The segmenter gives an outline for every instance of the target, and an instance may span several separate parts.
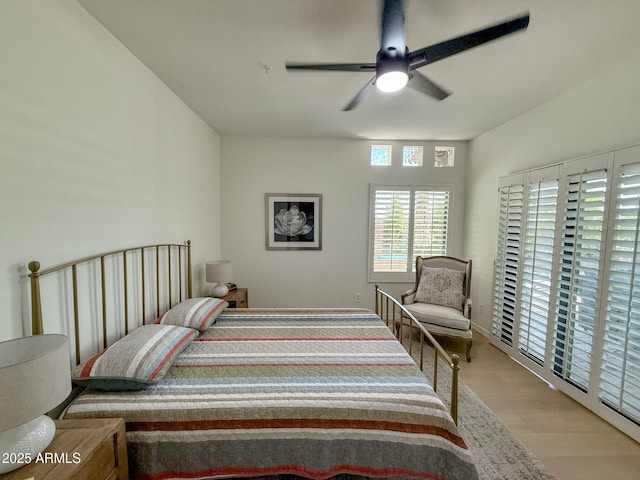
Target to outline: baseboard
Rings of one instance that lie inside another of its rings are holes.
[[[483,328],[482,328],[475,325],[472,328],[472,330],[480,334],[486,338],[489,339],[490,337],[490,332]]]

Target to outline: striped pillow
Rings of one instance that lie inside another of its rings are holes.
[[[174,325],[193,328],[203,331],[215,322],[216,319],[229,304],[220,298],[208,297],[186,299],[178,304],[162,315],[157,323],[168,325]]]
[[[152,324],[142,326],[127,335],[103,351],[95,355],[84,363],[75,367],[72,371],[72,380],[80,385],[102,390],[114,391],[125,390],[140,390],[154,383],[163,378],[179,353],[190,344],[199,333],[195,330],[183,327]]]

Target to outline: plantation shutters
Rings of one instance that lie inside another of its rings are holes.
[[[374,272],[405,272],[407,268],[407,260],[409,248],[409,237],[411,194],[410,190],[403,190],[381,189],[374,192],[374,247],[373,268]]]
[[[630,148],[570,161],[554,166],[505,177],[500,180],[498,227],[494,285],[491,342],[555,386],[598,414],[640,442],[640,146]]]
[[[554,333],[553,371],[566,381],[586,392],[588,389],[596,314],[601,253],[603,246],[602,234],[604,227],[604,217],[607,186],[607,169],[568,174],[565,183],[565,197],[562,227],[562,243],[559,259],[560,267],[557,291],[557,314]]]
[[[547,339],[547,325],[550,309],[550,301],[553,276],[553,263],[558,195],[558,167],[531,172],[528,176],[528,188],[524,226],[524,237],[523,253],[521,265],[522,275],[519,318],[520,322],[519,333],[519,350],[539,365],[543,365],[545,359]]]
[[[411,257],[411,267],[415,272],[415,263],[413,259],[418,256],[446,255],[449,218],[449,209],[450,195],[449,191],[415,190],[414,196],[413,247]]]
[[[521,227],[524,199],[523,194],[524,190],[523,175],[505,178],[500,186],[499,195],[498,234],[495,267],[493,314],[492,334],[502,342],[509,346],[513,346],[516,308],[518,296],[518,281],[520,246]]]
[[[640,163],[622,165],[617,171],[615,197],[615,212],[612,220],[611,249],[609,265],[604,337],[600,378],[600,399],[605,405],[635,422],[640,424]]]
[[[415,256],[420,255],[446,255],[448,242],[451,192],[448,188],[430,188],[402,186],[383,186],[371,185],[371,220],[369,270],[369,280],[374,281],[392,281],[409,282],[415,267]]]

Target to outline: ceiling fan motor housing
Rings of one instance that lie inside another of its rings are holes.
[[[409,69],[408,60],[405,55],[395,56],[389,56],[387,52],[379,51],[377,55],[376,66],[376,87],[380,90],[386,92],[391,92],[396,91],[404,87],[408,81],[409,75]]]

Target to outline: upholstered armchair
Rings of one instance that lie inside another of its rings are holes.
[[[402,294],[402,304],[434,337],[443,336],[457,338],[462,340],[466,346],[466,361],[471,362],[470,352],[472,344],[471,314],[472,302],[470,295],[472,260],[467,261],[448,256],[418,257],[416,259],[416,279],[414,288]]]

